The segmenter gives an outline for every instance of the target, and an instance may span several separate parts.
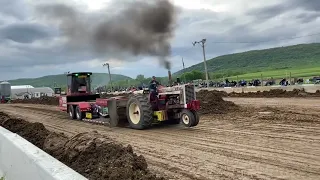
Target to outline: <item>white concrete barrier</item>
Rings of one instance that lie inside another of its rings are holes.
[[[0,127],[0,174],[0,178],[3,177],[7,180],[69,180],[87,180],[87,179],[67,166],[62,163],[29,142],[18,135]]]

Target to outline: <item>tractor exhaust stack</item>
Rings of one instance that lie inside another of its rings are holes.
[[[169,81],[169,85],[172,86],[172,79],[171,72],[172,71],[168,70],[168,75]]]

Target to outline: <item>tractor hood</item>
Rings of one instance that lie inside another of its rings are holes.
[[[169,87],[161,86],[158,88],[158,92],[161,93],[165,93],[176,94],[180,94],[181,90],[183,89],[183,85],[179,85],[177,86]]]

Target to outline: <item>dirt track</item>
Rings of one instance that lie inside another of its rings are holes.
[[[320,100],[310,99],[281,99],[227,98],[239,104],[252,104],[252,107],[247,106],[244,110],[227,114],[209,115],[202,116],[199,125],[191,130],[175,126],[165,127],[157,127],[149,130],[139,131],[130,129],[112,128],[81,122],[67,120],[67,114],[59,112],[55,106],[11,104],[0,105],[4,112],[32,121],[41,122],[50,130],[66,133],[68,135],[95,130],[124,143],[130,143],[133,147],[135,152],[145,156],[151,168],[160,174],[176,179],[285,179],[319,179],[320,173]],[[258,107],[262,102],[273,107],[278,106],[278,109],[267,107]]]

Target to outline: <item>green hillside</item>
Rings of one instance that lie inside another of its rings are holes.
[[[64,74],[60,74],[58,75],[52,75],[35,78],[22,79],[10,80],[11,85],[31,85],[35,87],[55,87],[53,86],[60,87],[65,87],[66,85],[66,75]],[[108,84],[109,80],[109,75],[106,73],[93,73],[92,78],[92,87],[95,87],[100,85],[104,85]],[[112,77],[112,81],[118,81],[122,80],[131,79],[132,78],[122,75],[116,74],[112,74],[111,77]]]
[[[243,74],[279,70],[284,70],[282,71],[293,69],[303,68],[320,67],[320,43],[313,43],[311,44],[301,44],[292,46],[272,48],[271,49],[257,50],[220,56],[207,61],[208,70],[210,73],[211,78],[217,78],[240,75]],[[185,71],[204,71],[203,63],[199,63],[185,69]],[[180,75],[183,71],[181,70],[177,72],[176,71],[175,75]]]

